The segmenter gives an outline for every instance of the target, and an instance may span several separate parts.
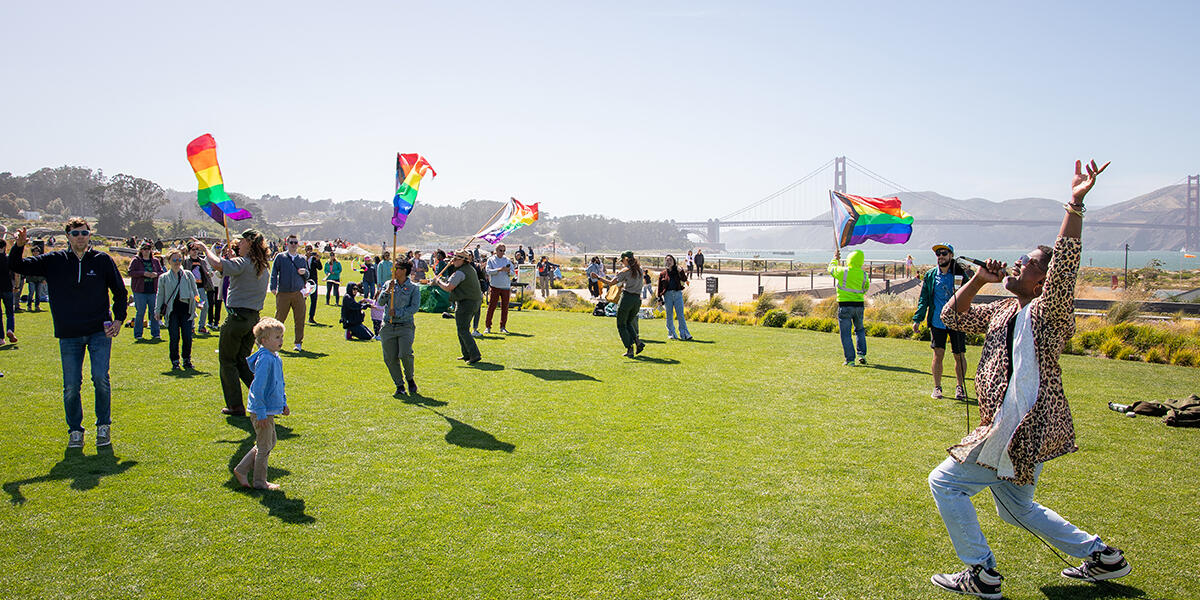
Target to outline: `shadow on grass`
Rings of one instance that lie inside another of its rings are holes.
[[[1052,600],[1093,600],[1123,598],[1148,598],[1145,592],[1139,588],[1110,581],[1101,581],[1094,584],[1070,584],[1042,586],[1040,590],[1046,597]]]
[[[547,381],[601,381],[594,377],[586,374],[571,370],[559,369],[539,369],[517,368],[515,370],[526,373]]]
[[[47,475],[4,483],[2,487],[10,496],[10,502],[15,505],[23,504],[27,499],[20,491],[22,485],[71,479],[70,487],[75,490],[84,491],[98,487],[101,477],[121,474],[139,463],[135,461],[121,461],[114,453],[114,448],[110,445],[98,448],[96,456],[84,456],[82,448],[68,448],[64,453],[63,459],[52,467]]]
[[[188,379],[196,377],[210,377],[212,373],[191,369],[192,370],[185,369],[181,370],[171,370],[162,372],[162,375],[171,376],[180,379]]]
[[[684,341],[688,343],[705,344],[712,344],[717,343],[713,340],[703,340],[697,339],[693,337],[693,338]]]
[[[680,364],[679,360],[671,358],[665,358],[651,357],[643,355],[637,355],[632,359],[641,362],[645,362],[655,364],[662,364],[669,365]]]
[[[536,336],[533,334],[521,333],[515,332],[509,332],[508,334],[504,334],[508,337],[514,337],[529,338]]]
[[[666,344],[666,342],[661,340],[643,339],[639,338],[642,343],[647,344]]]
[[[328,353],[314,352],[306,350],[302,350],[298,352],[293,350],[281,350],[280,354],[291,357],[295,357],[313,359],[327,357]]]
[[[484,371],[499,371],[506,368],[502,365],[494,363],[480,361],[473,364],[461,365],[457,368],[469,368]]]
[[[248,417],[227,417],[226,422],[247,433],[246,439],[234,442],[222,440],[216,443],[237,443],[238,447],[230,459],[228,465],[230,476],[224,486],[239,493],[259,497],[262,505],[268,509],[269,516],[275,517],[286,523],[295,524],[310,524],[315,522],[315,518],[305,513],[306,504],[303,499],[287,497],[284,491],[262,490],[242,487],[233,474],[233,469],[255,444],[256,436],[252,422]],[[275,423],[277,441],[298,437],[290,427]],[[267,480],[271,481],[290,474],[288,470],[273,467],[268,464]]]
[[[445,441],[449,444],[469,449],[476,449],[488,451],[501,451],[512,454],[515,450],[515,445],[511,443],[500,441],[492,434],[450,417],[436,410],[431,406],[445,406],[445,402],[418,396],[404,402],[418,406],[441,417],[450,424],[451,429],[444,437]]]
[[[14,343],[7,343],[9,344],[0,345],[0,351],[7,350],[12,350],[19,349],[19,345]]]
[[[306,325],[306,327],[324,328],[328,328],[332,327],[332,325],[309,321]]]
[[[439,407],[448,406],[447,402],[438,400],[420,395],[420,394],[403,396],[404,400],[402,401],[406,404],[425,407]]]
[[[866,365],[854,365],[858,368],[864,368],[894,372],[910,373],[924,375],[929,375],[928,371],[907,367],[869,363]]]
[[[156,338],[135,338],[133,344],[149,344],[154,345],[164,343],[167,341],[161,338],[154,339]]]

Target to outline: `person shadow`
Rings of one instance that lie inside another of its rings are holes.
[[[233,474],[233,469],[255,444],[256,435],[251,418],[230,416],[226,418],[227,423],[241,429],[248,435],[240,441],[230,440],[220,440],[215,443],[235,443],[239,446],[228,461],[229,479],[224,485],[236,492],[259,497],[262,505],[268,509],[268,515],[290,524],[311,524],[317,520],[305,512],[306,504],[303,499],[287,497],[286,493],[281,490],[263,490],[242,487]],[[281,424],[275,423],[277,441],[299,437],[291,428]],[[267,476],[268,481],[292,474],[288,470],[268,465]]]
[[[179,370],[174,370],[164,371],[160,374],[180,379],[188,379],[196,377],[210,377],[211,373],[194,369],[183,369]]]
[[[1040,588],[1041,592],[1048,598],[1052,600],[1066,599],[1087,600],[1093,600],[1120,598],[1148,598],[1146,592],[1139,588],[1111,581],[1100,581],[1093,585],[1083,586],[1076,584],[1047,585]]]
[[[425,409],[443,418],[451,427],[450,431],[445,434],[444,439],[449,444],[469,449],[475,449],[489,451],[500,451],[512,454],[517,446],[511,443],[499,440],[492,434],[471,425],[448,416],[433,408],[447,405],[446,402],[420,396],[411,396],[405,402]]]
[[[546,369],[516,368],[516,370],[533,376],[546,381],[601,381],[594,377],[577,371],[562,369]]]
[[[70,487],[75,490],[86,491],[99,487],[101,477],[121,474],[139,463],[129,460],[122,461],[116,456],[112,445],[98,447],[96,456],[84,456],[82,448],[67,448],[61,461],[54,465],[46,475],[14,481],[7,482],[2,485],[3,490],[10,495],[10,503],[14,505],[24,504],[27,500],[21,491],[21,486],[38,483],[65,480],[71,480]]]

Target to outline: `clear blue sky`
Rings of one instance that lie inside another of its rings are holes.
[[[1124,200],[1200,172],[1200,44],[1196,38],[1200,3],[903,2],[613,2],[597,3],[23,2],[0,9],[7,89],[0,95],[0,170],[24,174],[43,166],[80,165],[140,175],[181,191],[196,187],[183,150],[189,139],[206,132],[214,133],[228,189],[256,196],[266,193],[321,198],[390,200],[396,151],[425,153],[440,174],[422,188],[418,203],[455,204],[471,198],[503,199],[512,195],[557,214],[598,213],[621,218],[703,218],[724,215],[782,187],[837,155],[845,155],[912,190],[933,190],[957,198],[1065,197],[1074,158],[1092,156],[1115,163],[1093,195],[1094,205]]]

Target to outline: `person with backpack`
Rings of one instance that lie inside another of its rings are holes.
[[[919,322],[925,320],[931,334],[931,347],[934,353],[931,369],[934,385],[931,397],[940,400],[943,396],[941,385],[944,355],[948,338],[955,362],[955,373],[957,381],[955,399],[961,401],[968,399],[965,391],[966,355],[966,337],[964,333],[947,328],[940,317],[942,309],[958,289],[973,276],[971,271],[962,267],[954,258],[954,247],[948,244],[936,244],[932,247],[938,264],[925,273],[917,307],[912,319],[914,333],[919,332]]]

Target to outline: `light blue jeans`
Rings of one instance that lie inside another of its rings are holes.
[[[664,305],[667,329],[670,336],[676,336],[676,331],[673,317],[678,320],[678,324],[679,338],[686,339],[691,337],[685,322],[683,296],[683,292],[679,290],[669,290],[664,292]]]
[[[149,319],[150,329],[152,337],[160,337],[160,324],[156,312],[156,293],[133,293],[135,304],[135,316],[133,330],[133,334],[135,338],[141,338],[143,331],[143,318],[149,311]]]
[[[855,349],[851,339],[851,326],[853,325],[857,340],[857,355],[864,358],[867,354],[865,330],[863,322],[864,306],[839,306],[837,316],[838,314],[839,333],[844,353],[845,360],[849,362],[855,360]]]
[[[969,566],[980,564],[995,569],[996,561],[981,530],[971,497],[986,488],[991,490],[999,517],[1010,524],[1028,529],[1066,554],[1081,558],[1104,549],[1105,545],[1098,536],[1082,531],[1051,510],[1033,501],[1037,478],[1044,466],[1039,462],[1034,471],[1035,482],[1027,485],[1018,485],[998,478],[996,471],[971,462],[961,464],[948,457],[927,477],[932,494],[958,557]]]
[[[81,397],[83,359],[85,350],[90,357],[91,375],[95,396],[95,412],[97,425],[111,424],[111,389],[109,375],[109,368],[112,340],[103,331],[86,336],[59,339],[63,378],[63,395],[66,420],[70,431],[83,431]]]

